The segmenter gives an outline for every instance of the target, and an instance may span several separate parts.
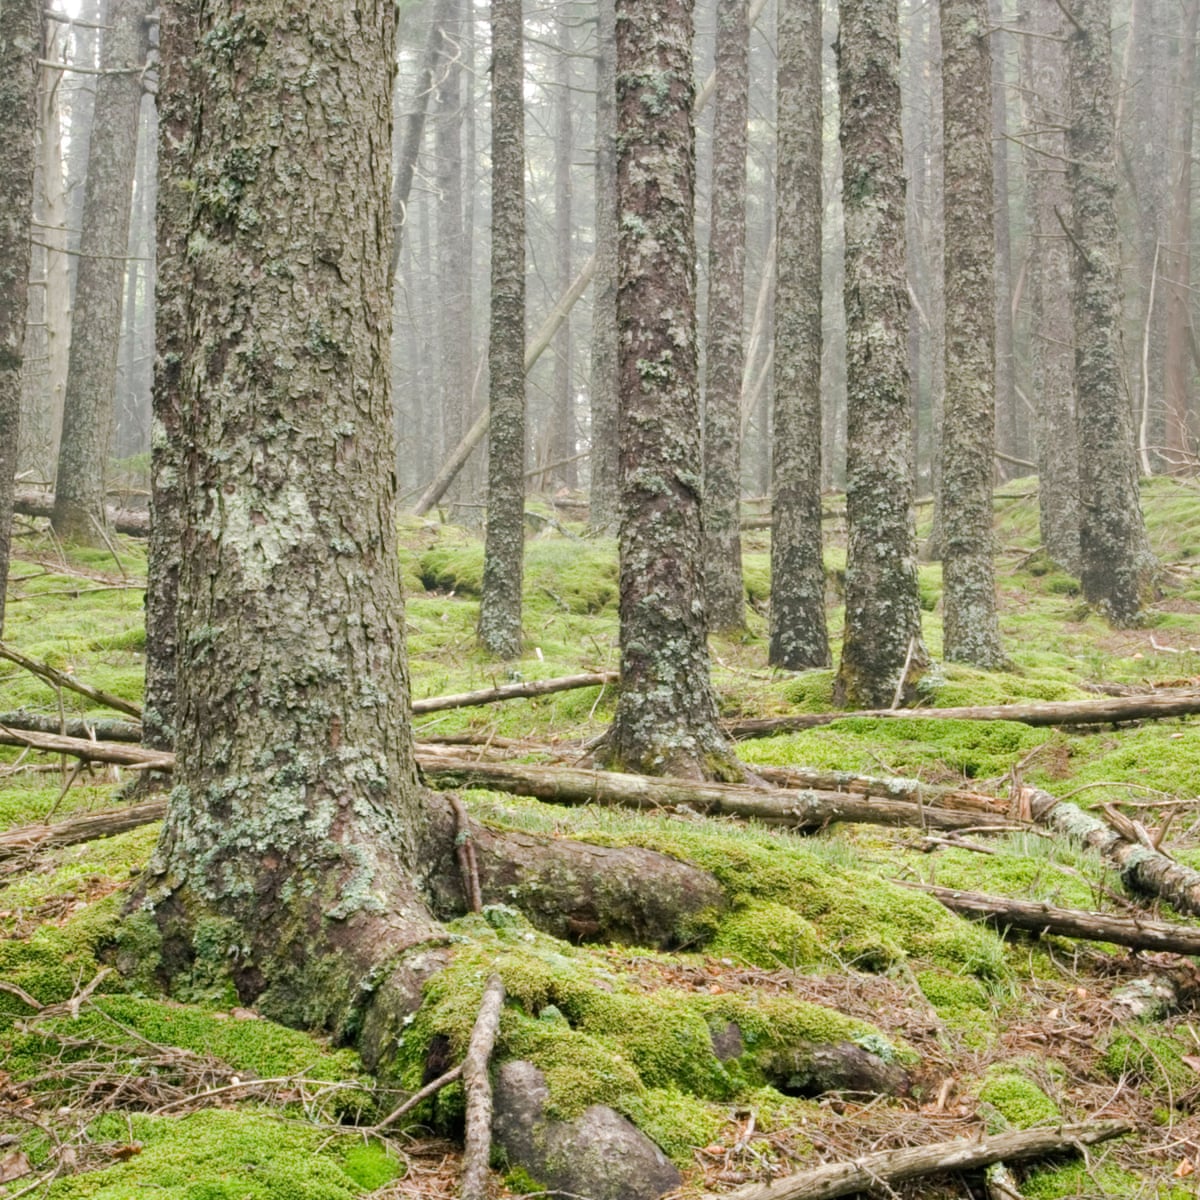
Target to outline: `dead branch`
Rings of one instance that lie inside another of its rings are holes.
[[[61,735],[88,740],[95,738],[104,741],[138,743],[142,737],[141,723],[109,719],[75,718],[62,719],[58,717],[18,711],[0,714],[0,727],[11,730],[36,732],[52,735]]]
[[[142,714],[140,706],[91,686],[46,664],[30,659],[0,641],[0,658],[7,659],[49,683],[81,694],[98,703],[140,719]]]
[[[1036,823],[1100,853],[1120,868],[1123,884],[1132,891],[1153,894],[1165,899],[1180,911],[1200,916],[1200,872],[1170,858],[1161,852],[1126,838],[1108,824],[1067,801],[1060,801],[1040,789],[1022,788],[1020,794],[1022,807]]]
[[[483,908],[478,867],[471,838],[469,817],[460,799],[452,794],[449,798],[456,822],[455,849],[463,884],[464,893],[467,898],[470,911],[474,913],[481,913]]]
[[[1006,813],[1010,810],[1009,801],[983,793],[929,784],[913,779],[877,777],[850,772],[806,767],[780,767],[755,764],[752,769],[761,778],[775,785],[787,788],[811,788],[928,804],[955,810]]]
[[[413,701],[412,712],[416,715],[448,709],[489,704],[516,698],[533,697],[568,690],[605,685],[616,682],[619,677],[616,671],[607,671],[511,684],[459,694],[448,695]]]
[[[136,805],[110,809],[71,818],[52,825],[35,825],[21,827],[0,833],[0,861],[27,852],[81,843],[121,833],[163,818],[166,810],[166,799],[157,799]]]
[[[1014,1162],[1039,1158],[1095,1144],[1131,1132],[1134,1127],[1127,1121],[1111,1120],[1067,1125],[1052,1129],[1031,1129],[972,1139],[960,1138],[925,1146],[901,1148],[862,1155],[851,1162],[831,1163],[763,1184],[752,1184],[723,1194],[721,1200],[823,1200],[878,1189],[880,1184],[888,1185],[930,1174],[983,1168],[998,1161]]]
[[[488,979],[463,1065],[463,1079],[466,1096],[466,1122],[460,1200],[488,1200],[489,1159],[491,1142],[492,1092],[489,1074],[489,1062],[497,1034],[505,990],[499,975],[493,974]]]
[[[849,718],[959,719],[964,720],[1008,720],[1035,726],[1082,724],[1088,725],[1139,720],[1155,720],[1200,713],[1200,689],[1189,688],[1142,695],[1097,700],[967,707],[845,711],[725,722],[723,726],[729,735],[739,740],[813,728]]]
[[[460,1079],[464,1070],[461,1062],[415,1092],[378,1123],[363,1130],[364,1135],[378,1134],[391,1125],[398,1119],[443,1088]]]
[[[952,911],[968,917],[983,919],[998,926],[1105,942],[1145,950],[1169,951],[1187,955],[1200,955],[1200,929],[1181,925],[1056,907],[1046,904],[897,880],[901,885],[927,892]]]
[[[165,770],[172,770],[175,756],[170,752],[149,750],[128,743],[92,741],[87,739],[17,730],[0,725],[0,744],[22,745],[51,753],[67,754],[87,761],[113,763],[118,765]]]

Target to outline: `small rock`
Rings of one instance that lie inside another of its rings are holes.
[[[680,1174],[656,1145],[625,1118],[607,1106],[593,1105],[571,1121],[553,1120],[544,1113],[549,1094],[542,1071],[527,1061],[510,1061],[500,1067],[494,1089],[493,1137],[513,1165],[519,1166],[547,1189],[593,1200],[653,1200],[682,1183]]]

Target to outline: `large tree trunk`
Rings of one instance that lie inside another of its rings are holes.
[[[839,41],[839,78],[845,219],[848,410],[847,489],[848,544],[845,635],[835,688],[835,703],[882,708],[907,691],[929,662],[921,640],[913,504],[914,494],[907,343],[908,301],[904,244],[904,185],[900,124],[899,51],[896,0],[844,0]]]
[[[617,242],[615,55],[615,0],[598,0],[597,21],[595,148],[595,284],[593,290],[591,363],[590,370],[591,433],[589,522],[594,529],[615,533],[618,521],[617,371],[618,345],[616,306],[617,270]]]
[[[141,70],[149,53],[148,0],[110,0],[102,46],[103,74],[98,81],[85,198],[63,423],[57,463],[53,525],[57,536],[89,544],[103,544],[104,486],[113,420],[125,260],[128,246],[142,88]]]
[[[1038,416],[1037,448],[1039,520],[1042,545],[1052,561],[1073,574],[1079,573],[1079,467],[1074,395],[1073,344],[1074,334],[1070,306],[1069,244],[1059,214],[1069,226],[1071,209],[1065,174],[1066,145],[1060,114],[1066,106],[1062,13],[1056,7],[1033,5],[1030,11],[1030,35],[1023,40],[1023,90],[1027,127],[1025,162],[1031,243],[1028,287],[1032,310],[1030,341],[1032,392]]]
[[[785,0],[779,11],[777,88],[778,161],[776,195],[776,273],[774,348],[774,414],[769,662],[793,670],[830,665],[825,616],[821,526],[822,188],[822,65],[821,8],[803,0]]]
[[[710,684],[702,579],[701,470],[695,324],[692,20],[687,0],[619,0],[617,11],[618,189],[620,212],[618,318],[620,341],[620,600],[621,690],[605,754],[613,767],[653,774],[709,776],[727,767],[728,747],[718,727],[715,697]]]
[[[990,669],[1005,665],[996,612],[992,520],[996,398],[995,247],[993,220],[1007,220],[1007,208],[993,216],[991,57],[989,52],[987,0],[941,0],[942,71],[945,132],[945,350],[946,392],[943,431],[942,504],[943,523],[944,657]]]
[[[1140,506],[1131,414],[1120,371],[1121,298],[1119,288],[1119,236],[1114,201],[1116,186],[1111,48],[1111,0],[1071,0],[1068,36],[1070,107],[1067,135],[1068,175],[1073,204],[1071,269],[1080,468],[1082,585],[1085,597],[1114,625],[1128,625],[1136,619],[1152,581],[1154,566]]]
[[[0,6],[0,633],[3,626],[19,436],[23,355],[31,248],[33,181],[36,152],[38,58],[41,45],[42,4],[37,0]]]
[[[742,577],[739,520],[741,465],[740,413],[744,356],[743,339],[747,125],[749,106],[749,49],[748,0],[718,0],[716,16],[716,104],[714,116],[704,401],[704,484],[703,501],[705,596],[711,630],[739,630],[745,626],[745,593]]]
[[[214,939],[241,992],[277,1019],[337,1027],[361,999],[360,984],[374,967],[435,927],[412,883],[423,816],[408,722],[404,630],[394,535],[388,315],[390,95],[394,6],[353,0],[301,10],[281,0],[208,5],[194,34],[193,100],[206,114],[185,140],[164,139],[165,194],[191,179],[178,244],[188,246],[187,321],[178,344],[183,507],[177,724],[178,784],[143,888],[163,933],[167,971],[212,970],[202,948]],[[169,80],[192,39],[182,26],[164,45]]]
[[[523,352],[525,308],[524,134],[521,0],[496,0],[493,6],[492,127],[492,245],[488,494],[484,571],[479,620],[479,638],[489,652],[505,658],[517,658],[521,650],[521,592],[523,572],[525,425],[525,372]]]

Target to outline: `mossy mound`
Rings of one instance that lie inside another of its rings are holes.
[[[997,1132],[1005,1126],[1026,1129],[1036,1125],[1061,1122],[1063,1115],[1058,1105],[1016,1064],[1000,1063],[989,1069],[979,1089],[979,1100],[992,1108],[1001,1120]]]
[[[331,1138],[328,1131],[288,1121],[270,1112],[243,1108],[236,1111],[206,1110],[180,1119],[133,1114],[102,1117],[89,1131],[92,1141],[137,1149],[128,1159],[103,1169],[57,1181],[45,1194],[51,1200],[145,1200],[149,1195],[164,1200],[351,1200],[398,1177],[401,1168],[380,1147],[350,1138]]]

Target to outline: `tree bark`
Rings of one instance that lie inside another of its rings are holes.
[[[555,164],[554,213],[556,294],[561,295],[568,289],[572,280],[574,187],[572,174],[575,148],[575,130],[572,106],[573,37],[570,6],[562,5],[557,22],[558,52],[555,62],[555,129],[554,146]],[[555,348],[553,382],[553,410],[549,430],[547,463],[559,464],[559,472],[543,475],[543,489],[553,491],[558,483],[573,491],[576,485],[576,444],[574,382],[572,367],[572,331],[569,318],[558,331]]]
[[[831,660],[826,626],[821,524],[821,433],[823,137],[821,7],[789,0],[779,8],[777,94],[776,272],[774,347],[774,436],[772,442],[771,586],[769,664],[792,670],[828,666]]]
[[[619,0],[617,11],[617,55],[619,250],[618,325],[620,340],[620,605],[621,689],[605,752],[611,767],[705,778],[732,769],[728,747],[719,729],[709,670],[703,588],[699,419],[695,309],[693,78],[691,9],[686,0]]]
[[[522,16],[520,0],[496,0],[493,6],[492,125],[492,236],[488,490],[484,569],[479,618],[479,638],[486,650],[500,658],[517,658],[521,651],[521,598],[524,540],[525,372],[522,355],[525,323],[524,84]]]
[[[38,57],[41,46],[42,4],[33,0],[5,4],[0,10],[0,635],[3,627],[20,428],[22,370],[32,241],[33,183],[36,154]]]
[[[842,653],[835,684],[835,703],[853,706],[886,706],[896,694],[907,697],[929,662],[921,639],[913,504],[914,494],[907,343],[908,301],[904,244],[904,187],[900,126],[899,51],[896,0],[844,0],[838,58],[846,245],[847,385],[848,389],[846,621]]]
[[[57,462],[53,526],[58,537],[90,545],[103,545],[104,487],[113,421],[125,259],[128,248],[142,83],[141,75],[149,53],[149,0],[110,0],[102,46],[102,75],[98,80],[85,196],[62,433]]]
[[[1131,411],[1121,382],[1119,352],[1121,301],[1119,287],[1120,243],[1114,201],[1116,185],[1111,48],[1111,0],[1071,0],[1068,42],[1070,109],[1067,135],[1068,177],[1073,203],[1071,271],[1080,466],[1082,587],[1085,596],[1114,626],[1127,626],[1134,623],[1153,584],[1155,564],[1146,534],[1139,498]]]
[[[743,338],[746,219],[747,125],[749,110],[749,47],[748,0],[718,0],[716,14],[716,107],[714,112],[705,368],[703,462],[704,470],[703,515],[705,601],[711,631],[735,631],[745,627],[745,591],[742,578],[740,529],[741,461],[740,412],[744,355]]]
[[[1007,205],[994,211],[991,72],[987,0],[940,0],[945,160],[945,397],[941,483],[943,524],[944,658],[994,670],[1006,665],[997,619],[993,560],[992,503],[997,400],[995,222],[1008,220]]]
[[[498,1030],[505,993],[503,982],[498,975],[491,975],[488,979],[463,1065],[463,1086],[466,1097],[466,1112],[463,1161],[464,1165],[459,1192],[460,1200],[488,1200],[490,1195],[489,1178],[492,1113],[493,1109],[489,1065]]]

